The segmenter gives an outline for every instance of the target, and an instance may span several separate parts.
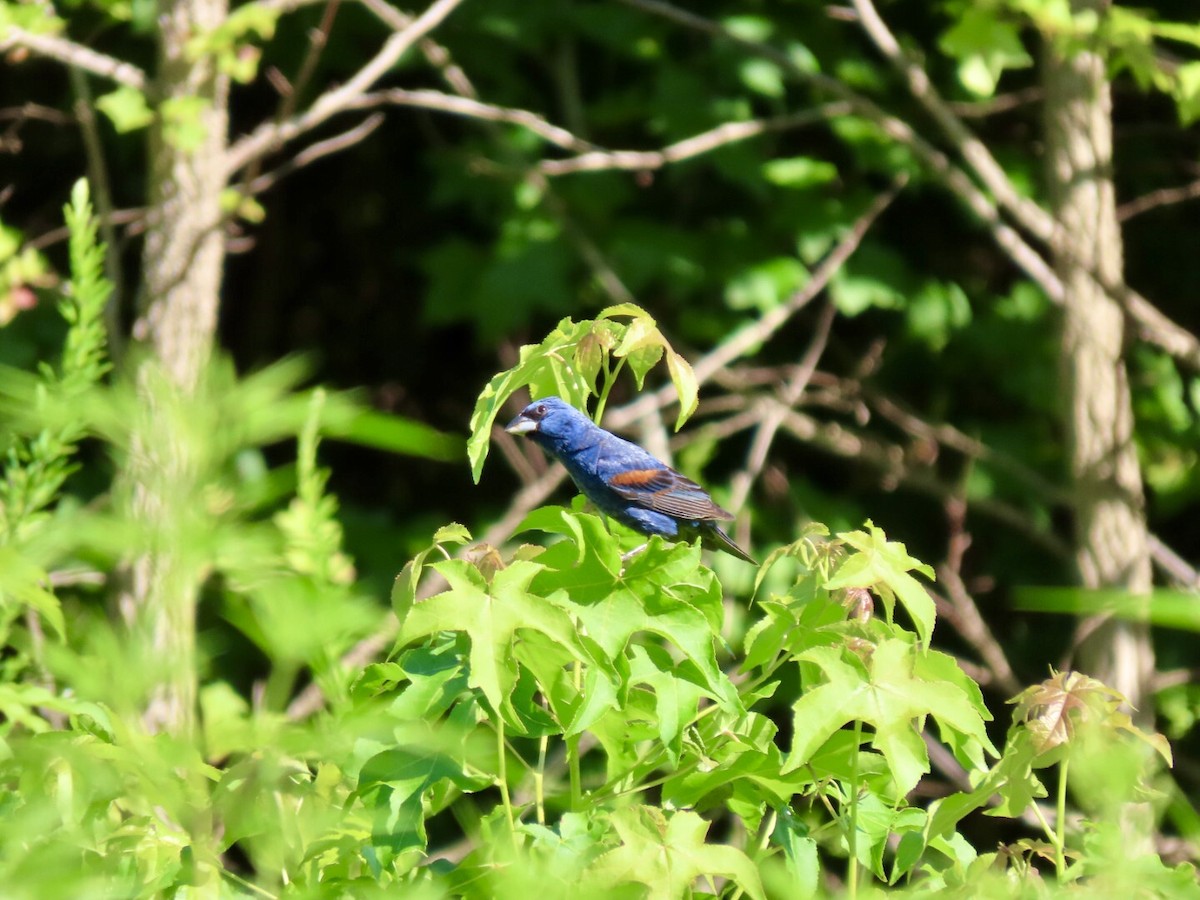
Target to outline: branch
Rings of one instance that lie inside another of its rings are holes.
[[[1171,188],[1163,188],[1152,192],[1120,205],[1117,210],[1118,220],[1122,223],[1136,216],[1162,206],[1174,204],[1200,198],[1200,179],[1188,184]]]
[[[321,125],[331,117],[354,107],[354,103],[384,75],[389,71],[410,47],[443,21],[464,0],[436,0],[433,4],[403,29],[392,34],[374,57],[344,84],[323,94],[304,112],[277,123],[265,123],[230,147],[226,160],[226,172],[231,175],[258,157],[270,152],[287,142]]]
[[[0,53],[15,47],[22,47],[37,55],[58,61],[70,67],[80,69],[145,93],[149,82],[146,74],[136,66],[60,37],[32,32],[10,25],[4,32],[4,37],[0,42]]]
[[[323,157],[339,152],[364,140],[380,126],[384,120],[384,115],[377,113],[368,117],[349,130],[309,146],[273,170],[258,176],[247,186],[248,193],[254,195],[267,191],[283,178]]]
[[[747,499],[751,487],[765,465],[770,448],[783,421],[783,415],[777,407],[766,412],[756,431],[744,468],[733,476],[731,483],[730,508],[735,512],[739,511]],[[779,402],[783,408],[790,409],[798,403],[809,383],[818,362],[825,349],[836,314],[836,308],[832,302],[828,302],[821,311],[813,336],[793,375],[779,392]]]
[[[955,115],[961,118],[982,118],[1010,111],[1043,100],[1044,92],[1040,86],[1035,85],[1008,94],[998,95],[987,99],[968,102],[949,102],[945,105]]]
[[[1000,216],[999,207],[945,154],[917,134],[906,122],[889,114],[836,79],[799,68],[787,54],[771,46],[737,36],[718,23],[659,0],[619,0],[625,4],[734,44],[757,56],[771,60],[792,77],[851,105],[854,113],[874,123],[884,134],[909,148],[926,169],[932,173],[980,219],[1013,263],[1027,274],[1054,303],[1062,305],[1064,293],[1062,282],[1042,254]],[[1194,370],[1200,370],[1200,339],[1169,319],[1146,299],[1123,283],[1114,283],[1089,268],[1087,274],[1123,306],[1140,340],[1159,347]],[[1049,215],[1024,199],[1010,197],[1011,182],[1000,186],[999,197],[1007,197],[1009,210],[1030,233],[1040,237],[1047,233],[1046,219]],[[972,148],[972,166],[982,166],[989,181],[997,177],[990,154],[985,158]],[[955,117],[941,99],[940,107],[950,119]],[[959,128],[976,142],[964,126],[955,119]]]
[[[538,167],[539,171],[550,177],[585,171],[612,170],[650,171],[705,153],[722,146],[772,132],[796,128],[848,114],[851,106],[843,102],[837,102],[800,113],[763,119],[726,123],[658,150],[648,151],[622,150],[594,150],[569,159],[542,161]]]
[[[752,54],[772,61],[794,78],[849,104],[854,113],[872,122],[888,137],[908,147],[927,170],[937,176],[987,227],[995,240],[1016,264],[1056,303],[1062,303],[1063,285],[1051,267],[1037,250],[1030,246],[1020,234],[1003,220],[996,205],[972,180],[941,151],[918,135],[906,122],[885,112],[873,102],[832,77],[802,69],[784,52],[769,45],[741,38],[720,24],[676,7],[661,0],[620,0],[625,4],[662,17],[734,44]]]
[[[905,79],[912,94],[927,110],[983,183],[997,199],[1001,207],[1009,211],[1024,228],[1044,242],[1051,242],[1058,225],[1052,216],[1032,201],[1020,196],[1004,171],[986,147],[953,112],[941,97],[923,69],[905,56],[896,39],[876,10],[872,0],[851,0],[858,13],[863,28],[882,54]]]
[[[798,439],[840,457],[861,461],[880,471],[883,487],[890,490],[901,484],[944,501],[955,497],[955,489],[925,470],[911,468],[903,446],[881,442],[857,433],[840,424],[822,422],[808,415],[787,409],[783,426]],[[1010,526],[1057,558],[1068,560],[1072,558],[1072,550],[1054,534],[1040,529],[1022,510],[1002,501],[985,498],[973,501],[974,509]]]
[[[857,248],[871,226],[902,190],[907,178],[902,176],[886,191],[877,196],[844,237],[813,270],[810,280],[784,303],[766,312],[760,319],[741,328],[694,364],[693,369],[698,384],[702,386],[730,364],[770,338],[797,312],[814,299]],[[669,383],[656,392],[642,395],[630,404],[613,411],[609,418],[610,423],[619,428],[675,401],[677,397],[674,385]]]
[[[433,90],[410,90],[397,88],[363,95],[351,101],[346,109],[359,109],[389,104],[422,108],[482,120],[519,125],[558,147],[575,152],[590,150],[595,146],[566,130],[551,123],[538,114],[526,110],[499,106],[464,97]]]

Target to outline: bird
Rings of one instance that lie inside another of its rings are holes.
[[[714,503],[710,495],[698,484],[653,456],[641,447],[595,425],[589,417],[559,397],[549,396],[533,401],[504,428],[510,434],[528,436],[563,465],[580,491],[602,512],[642,534],[676,540],[693,540],[698,536],[705,548],[723,551],[751,564],[759,564],[724,532],[718,522],[733,520],[733,515]]]

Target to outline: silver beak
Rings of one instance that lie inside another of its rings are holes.
[[[538,427],[538,423],[522,414],[514,418],[504,429],[507,433],[518,435],[536,431]]]

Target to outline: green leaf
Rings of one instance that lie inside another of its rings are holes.
[[[807,268],[795,257],[777,257],[744,270],[736,275],[727,285],[725,294],[726,302],[732,309],[755,309],[765,312],[777,307],[808,282],[810,274]]]
[[[779,65],[769,60],[760,58],[750,58],[742,61],[739,65],[739,77],[745,87],[752,92],[771,98],[782,98],[786,92],[783,72]]]
[[[808,830],[804,823],[798,820],[789,807],[780,811],[771,837],[774,842],[783,848],[794,892],[791,896],[799,900],[817,896],[820,870],[816,841],[808,835]]]
[[[924,679],[915,675],[916,660],[924,652],[896,638],[881,641],[871,653],[864,669],[856,657],[849,662],[838,647],[819,647],[807,651],[798,658],[816,664],[825,682],[807,690],[794,705],[794,739],[783,771],[791,771],[808,762],[820,746],[842,727],[858,720],[874,729],[870,744],[884,756],[899,794],[908,793],[928,770],[928,755],[916,722],[928,715],[990,748],[984,721],[971,700],[956,683]]]
[[[675,426],[677,432],[682,426],[695,412],[698,407],[698,383],[691,365],[684,357],[669,348],[666,353],[666,358],[668,369],[671,379],[675,386],[679,397],[680,409]]]
[[[1007,69],[1024,68],[1032,65],[1032,59],[1021,42],[1018,25],[999,17],[997,9],[979,5],[966,7],[958,21],[940,38],[939,45],[943,52],[959,61],[959,79],[968,90],[980,97],[993,96],[1000,76]]]
[[[147,102],[145,95],[135,88],[123,85],[111,92],[98,97],[95,102],[96,107],[110,119],[118,132],[124,134],[149,126],[154,120],[154,113]]]
[[[807,189],[830,183],[838,178],[838,168],[832,163],[810,157],[794,157],[771,160],[763,165],[763,176],[769,182],[777,186],[793,189]]]
[[[573,360],[575,350],[580,341],[593,330],[592,322],[575,323],[565,318],[540,344],[522,346],[517,365],[493,378],[479,395],[470,423],[471,434],[466,444],[474,481],[478,483],[490,445],[491,428],[504,403],[518,390],[535,385],[534,397],[555,393],[578,408],[586,408],[586,401],[591,391],[582,376],[568,360]]]
[[[58,598],[43,586],[50,582],[47,573],[10,546],[0,546],[0,606],[7,606],[11,600],[34,611],[51,626],[60,639],[65,636],[65,624]]]
[[[849,555],[825,584],[827,589],[868,588],[878,594],[885,603],[889,622],[892,618],[895,598],[899,598],[912,619],[921,640],[927,644],[933,631],[936,615],[936,607],[928,592],[909,572],[916,570],[933,580],[934,574],[932,568],[911,557],[902,543],[888,541],[882,531],[868,521],[867,532],[859,531],[838,534],[838,538],[859,552]]]
[[[557,510],[525,520],[566,537],[537,558],[542,568],[531,586],[534,591],[578,619],[608,661],[622,657],[633,636],[640,632],[655,634],[675,645],[700,673],[705,691],[729,711],[742,710],[736,690],[716,661],[716,646],[724,615],[720,586],[712,572],[701,565],[699,547],[682,543],[667,543],[658,537],[652,538],[644,550],[623,567],[617,545],[597,516]]]
[[[427,557],[435,551],[445,554],[442,544],[464,544],[470,541],[469,530],[455,522],[439,529],[435,534],[431,545],[408,561],[396,578],[391,593],[391,604],[399,620],[402,624],[416,601],[417,591]]]
[[[1173,92],[1176,102],[1181,125],[1188,126],[1200,119],[1200,62],[1189,62],[1180,65],[1175,73],[1175,88]]]
[[[190,152],[198,149],[205,139],[208,130],[203,118],[205,113],[210,109],[211,103],[203,97],[191,95],[168,97],[160,104],[160,112],[163,122],[163,135],[165,140],[181,151]]]
[[[702,876],[722,876],[734,882],[754,900],[766,900],[756,867],[743,852],[732,846],[704,842],[710,824],[692,811],[679,811],[669,814],[655,807],[633,806],[613,812],[610,821],[620,840],[620,846],[602,856],[588,868],[584,882],[595,880],[604,887],[635,882],[649,887],[648,897],[664,900],[686,896],[694,880]]]
[[[664,649],[652,646],[633,646],[631,650],[629,684],[645,684],[653,689],[659,737],[673,767],[678,766],[682,747],[683,729],[693,721],[697,713],[699,700],[705,690],[701,685],[681,677],[686,668],[676,663]]]
[[[419,421],[394,414],[356,408],[352,410],[334,410],[323,416],[322,427],[327,436],[360,445],[395,453],[441,461],[454,462],[464,458],[464,441],[460,435],[441,432]]]
[[[519,560],[496,572],[489,586],[475,567],[465,560],[449,560],[432,565],[449,583],[450,589],[411,607],[401,627],[396,646],[404,646],[442,631],[464,632],[471,640],[469,686],[481,690],[494,711],[522,733],[525,728],[510,701],[518,676],[518,664],[513,651],[520,629],[541,631],[582,661],[588,656],[580,644],[573,625],[565,613],[529,590],[529,584],[542,569],[541,564]]]

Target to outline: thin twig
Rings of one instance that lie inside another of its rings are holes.
[[[268,69],[267,76],[280,92],[281,97],[274,119],[276,124],[286,121],[292,117],[301,94],[311,78],[321,54],[327,45],[330,32],[341,0],[325,0],[325,6],[320,22],[316,28],[309,31],[309,45],[297,76],[289,83],[277,69]],[[258,180],[263,160],[267,154],[263,153],[251,160],[242,176],[243,192],[252,193],[249,185]]]
[[[226,156],[226,171],[231,174],[240,170],[258,157],[319,126],[331,117],[348,109],[384,75],[388,72],[410,47],[443,21],[464,0],[436,0],[425,11],[402,30],[392,34],[372,59],[343,84],[320,95],[307,110],[282,122],[265,123],[231,146]]]
[[[382,124],[385,117],[381,114],[377,113],[366,118],[362,122],[345,132],[308,146],[273,170],[258,176],[246,188],[251,195],[256,195],[267,191],[283,178],[312,163],[323,157],[339,152],[364,140]]]
[[[746,502],[751,487],[763,470],[772,444],[783,421],[779,408],[792,408],[799,402],[825,349],[836,314],[836,306],[831,302],[827,302],[822,309],[809,344],[793,374],[780,390],[778,400],[781,407],[774,407],[766,412],[756,431],[744,468],[733,476],[729,504],[733,512],[738,512]]]
[[[461,96],[457,96],[434,90],[422,89],[413,90],[396,88],[362,95],[347,103],[347,109],[361,109],[387,104],[427,109],[481,120],[519,125],[555,146],[576,152],[588,150],[594,146],[565,129],[548,122],[545,118],[528,110],[504,107]]]
[[[14,47],[22,47],[37,55],[61,62],[73,68],[78,68],[145,93],[149,82],[146,75],[139,67],[122,60],[103,54],[64,38],[53,35],[34,33],[9,24],[4,33],[5,39],[0,41],[0,54]]]
[[[975,650],[986,666],[992,681],[1011,697],[1019,693],[1021,688],[1001,645],[980,613],[979,608],[962,579],[963,560],[972,540],[966,529],[967,503],[960,488],[959,493],[946,499],[944,504],[950,533],[946,563],[938,568],[938,583],[945,588],[951,607],[949,619],[957,631]]]
[[[552,177],[581,172],[607,170],[651,171],[706,153],[723,146],[769,133],[801,127],[832,119],[850,113],[850,105],[842,102],[834,102],[803,112],[769,118],[726,123],[658,150],[647,151],[625,150],[593,150],[568,159],[542,161],[538,167],[543,174]]]
[[[886,191],[877,196],[848,232],[814,269],[808,282],[785,302],[767,312],[759,319],[742,327],[693,365],[694,374],[701,386],[732,363],[769,339],[790,319],[816,297],[856,249],[872,225],[896,198],[906,182],[902,176]],[[655,392],[643,394],[630,404],[612,411],[609,421],[619,427],[635,421],[653,410],[663,408],[678,399],[673,383]]]
[[[1148,542],[1153,560],[1165,574],[1180,586],[1195,590],[1200,588],[1200,572],[1181,557],[1178,553],[1168,546],[1158,537],[1151,533],[1148,537]]]
[[[782,426],[800,440],[838,456],[863,462],[879,470],[884,488],[889,490],[901,485],[943,500],[954,495],[954,488],[924,469],[911,466],[904,448],[860,434],[838,423],[821,422],[810,416],[795,410],[788,410]],[[1051,554],[1066,561],[1072,558],[1072,550],[1057,536],[1040,528],[1020,509],[999,500],[985,498],[973,501],[973,509],[1008,525]]]
[[[1151,210],[1164,206],[1200,198],[1200,179],[1188,184],[1176,187],[1159,189],[1120,205],[1117,209],[1117,218],[1122,223]]]
[[[1002,113],[1041,101],[1044,95],[1043,89],[1038,84],[1010,93],[997,95],[988,99],[966,102],[949,101],[946,105],[951,112],[961,118],[983,118]]]
[[[940,96],[923,68],[912,61],[904,54],[897,40],[875,8],[872,0],[851,0],[864,30],[880,51],[905,80],[913,96],[924,106],[971,168],[1004,209],[1009,211],[1023,227],[1040,240],[1048,243],[1053,239],[1057,226],[1053,217],[1041,207],[1019,194],[1009,178],[983,142],[971,132]]]
[[[874,123],[886,136],[910,149],[919,161],[987,227],[993,239],[1007,254],[1012,262],[1032,279],[1053,303],[1062,305],[1065,287],[1045,257],[1000,216],[1000,209],[974,181],[942,152],[916,133],[908,123],[888,113],[835,78],[800,68],[787,53],[767,44],[740,37],[721,24],[659,0],[619,0],[625,4],[723,40],[775,63],[793,78],[852,105],[854,113]],[[1103,290],[1122,305],[1139,339],[1162,349],[1194,370],[1200,370],[1200,339],[1162,313],[1150,301],[1123,283],[1116,283],[1090,268],[1087,273]],[[1011,211],[1032,235],[1054,234],[1046,231],[1045,213],[1028,201],[1013,201]]]

